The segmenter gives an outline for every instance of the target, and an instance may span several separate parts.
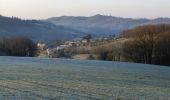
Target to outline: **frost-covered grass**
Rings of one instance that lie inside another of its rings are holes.
[[[20,99],[23,100],[85,100],[120,100],[170,100],[170,68],[166,67],[147,65],[126,63],[114,62],[90,61],[65,60],[61,59],[56,59],[34,58],[27,58],[5,57],[0,57],[0,100],[9,99],[16,100]]]

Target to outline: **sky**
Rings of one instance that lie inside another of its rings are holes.
[[[0,14],[4,16],[9,16],[9,17],[13,16],[18,17],[25,19],[43,19],[51,17],[64,16],[91,16],[96,14],[109,15],[121,17],[136,18],[149,18],[151,19],[159,17],[170,17],[170,0],[0,0]]]

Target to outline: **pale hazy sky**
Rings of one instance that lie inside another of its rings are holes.
[[[170,17],[170,0],[0,0],[0,14],[6,16],[15,16],[28,19],[41,19],[50,17],[67,15],[70,16],[91,16],[97,14],[110,15],[122,17],[142,18],[144,17],[147,18],[166,17]]]

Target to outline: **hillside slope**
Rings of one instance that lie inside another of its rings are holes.
[[[46,20],[24,20],[17,18],[12,17],[12,18],[1,16],[0,17],[0,36],[3,37],[9,37],[14,36],[19,37],[17,36],[27,37],[35,41],[38,41],[51,42],[58,39],[63,40],[69,40],[84,36],[86,34],[91,34],[94,36],[106,36],[116,34],[118,34],[125,30],[133,28],[140,25],[151,24],[170,24],[170,18],[159,18],[151,20],[147,19],[141,19],[123,18],[111,16],[95,15],[94,16],[88,17],[80,17],[68,16],[56,17],[50,18]]]
[[[60,25],[72,28],[73,29],[79,30],[84,32],[94,34],[101,35],[105,34],[103,35],[117,34],[125,30],[133,28],[140,25],[149,24],[170,24],[170,18],[159,18],[151,20],[149,19],[141,19],[123,18],[111,16],[95,15],[94,16],[88,17],[79,17],[69,16],[55,17],[47,19],[46,21],[54,23],[56,25]]]
[[[31,38],[32,40],[37,41],[41,40],[42,41],[46,42],[50,42],[57,39],[63,39],[61,40],[68,39],[72,39],[79,36],[81,32],[62,26],[57,26],[51,23],[47,22],[40,21],[36,20],[23,20],[16,18],[12,18],[1,16],[0,17],[0,36],[3,37],[9,37],[14,36],[18,37],[18,36]]]

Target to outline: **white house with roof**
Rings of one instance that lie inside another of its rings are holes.
[[[46,48],[46,44],[42,42],[38,42],[37,44],[37,48],[41,50],[45,50]]]

